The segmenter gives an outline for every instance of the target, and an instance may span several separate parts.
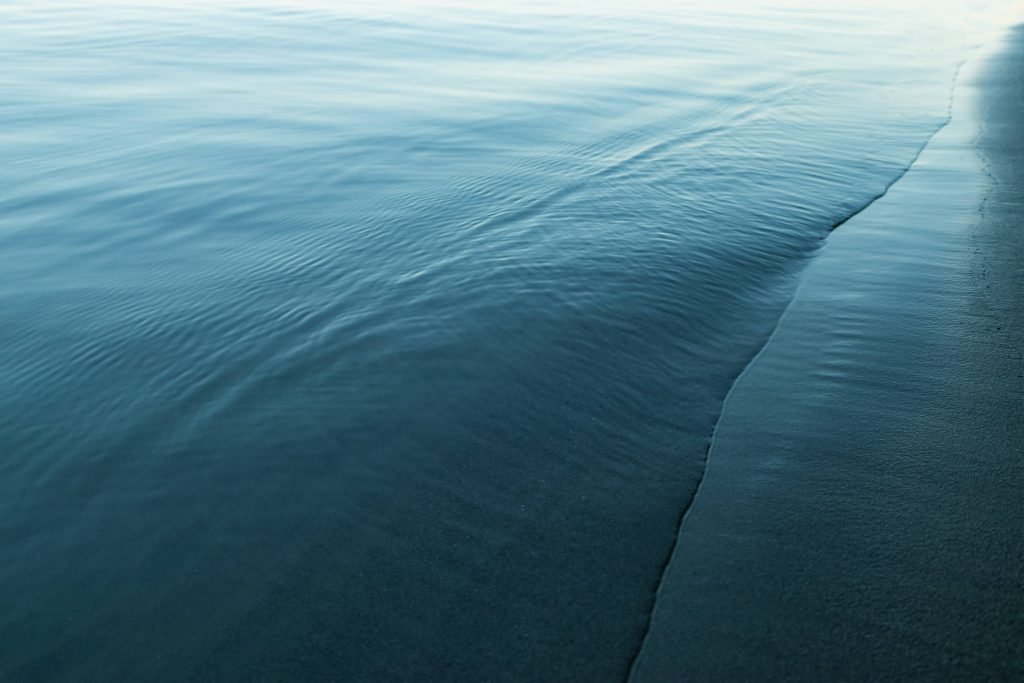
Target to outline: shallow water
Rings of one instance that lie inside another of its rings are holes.
[[[7,2],[0,11],[0,254],[0,545],[0,676],[6,680],[303,680],[620,678],[636,652],[679,517],[702,473],[709,437],[730,384],[769,334],[803,267],[833,226],[866,204],[898,176],[946,117],[955,68],[967,49],[968,15],[853,4],[822,9],[792,4],[523,4],[509,10],[464,3],[308,4],[222,2],[165,6]]]
[[[838,229],[802,275],[800,285],[769,342],[737,381],[725,402],[701,487],[683,525],[676,552],[663,580],[651,628],[631,681],[673,681],[682,670],[689,680],[836,680],[1009,681],[1024,678],[1024,511],[1019,504],[1024,467],[1024,251],[1021,229],[1024,93],[1024,24],[1011,31],[999,31],[960,70],[952,119],[887,195]]]

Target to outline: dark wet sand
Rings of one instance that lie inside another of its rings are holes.
[[[734,387],[719,425],[705,477],[660,590],[650,633],[633,671],[635,681],[722,680],[1024,680],[1024,134],[1024,27],[1018,27],[995,55],[960,81],[953,121],[891,193],[834,234],[807,273],[796,298],[769,344]]]

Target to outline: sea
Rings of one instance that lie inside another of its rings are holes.
[[[491,4],[471,0],[86,2],[9,0],[0,6],[0,681],[619,681],[627,677],[649,626],[654,599],[685,512],[701,480],[711,439],[729,388],[769,338],[806,268],[834,230],[887,192],[949,119],[959,67],[976,46],[998,2],[543,0]]]

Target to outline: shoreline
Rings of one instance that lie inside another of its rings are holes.
[[[1015,455],[1024,443],[1024,384],[1021,355],[1024,250],[1020,230],[1024,207],[1024,143],[1018,131],[1024,117],[1019,76],[1024,70],[1024,27],[1010,29],[996,54],[972,59],[963,92],[956,88],[953,119],[888,195],[836,231],[808,269],[775,334],[740,378],[727,399],[701,492],[685,522],[656,607],[649,638],[633,672],[635,680],[708,679],[1007,678],[1024,674],[1023,584],[1024,518],[1017,495],[1024,471]]]

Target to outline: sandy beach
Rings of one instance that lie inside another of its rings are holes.
[[[990,52],[968,61],[956,87],[951,121],[888,194],[830,236],[769,343],[733,387],[717,430],[705,479],[683,523],[679,541],[659,594],[650,632],[633,671],[633,680],[1019,680],[1024,674],[1024,512],[1019,498],[1024,475],[1024,364],[1024,295],[1024,136],[1024,28],[1018,27]]]

